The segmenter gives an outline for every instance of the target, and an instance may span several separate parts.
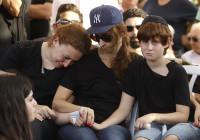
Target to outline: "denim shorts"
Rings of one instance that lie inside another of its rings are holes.
[[[162,140],[168,136],[169,135],[175,135],[181,140],[200,140],[200,128],[196,127],[191,123],[181,123],[174,125],[166,125],[167,127],[167,131],[163,136],[162,133],[162,128],[163,124],[154,122],[152,123],[151,124],[151,128],[147,130],[140,130],[135,133],[134,139],[141,137],[146,138],[150,140]]]

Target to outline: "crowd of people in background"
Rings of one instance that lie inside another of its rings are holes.
[[[195,98],[189,93],[188,76],[181,65],[200,65],[200,19],[199,0],[83,0],[0,0],[0,127],[0,140],[114,140],[162,140],[200,140],[200,76],[198,76],[193,90]],[[126,120],[131,111],[135,101],[139,102],[139,115],[135,123],[135,135],[131,139]],[[74,112],[79,114],[75,119],[71,116]],[[149,123],[151,127],[147,129]]]

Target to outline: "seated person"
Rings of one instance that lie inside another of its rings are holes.
[[[188,35],[189,42],[192,48],[192,50],[185,52],[181,57],[181,58],[190,63],[194,65],[200,65],[200,23],[197,23],[193,24],[190,31]]]
[[[182,66],[173,61],[169,61],[168,59],[164,58],[164,53],[170,44],[172,39],[172,35],[169,29],[167,22],[162,18],[158,16],[147,16],[143,21],[138,33],[138,39],[141,44],[141,48],[143,55],[146,59],[137,63],[129,65],[121,85],[123,91],[120,104],[117,110],[106,120],[100,124],[94,123],[93,127],[98,130],[117,124],[126,118],[130,112],[135,99],[137,99],[139,107],[139,117],[136,121],[134,126],[136,131],[134,138],[136,140],[158,140],[165,139],[163,140],[194,139],[199,139],[199,136],[198,136],[192,132],[196,129],[191,129],[190,123],[184,123],[188,121],[190,101],[189,89],[188,84],[187,74]],[[149,128],[146,126],[151,126]]]
[[[51,108],[52,104],[52,101],[60,81],[66,73],[66,68],[70,66],[80,59],[81,57],[89,52],[91,48],[91,40],[88,35],[85,34],[85,29],[79,24],[74,23],[63,26],[58,29],[55,34],[48,42],[38,41],[25,41],[19,42],[12,46],[8,53],[0,65],[0,74],[10,73],[14,71],[18,71],[22,75],[27,76],[31,81],[34,87],[33,91],[34,97],[38,103],[36,107],[36,112],[40,117],[34,121],[31,125],[33,133],[34,139],[39,140],[49,139],[55,140],[57,127],[52,120],[47,118],[55,118],[55,114]]]
[[[60,84],[57,91],[53,101],[53,108],[59,112],[67,112],[78,111],[82,106],[86,107],[80,111],[81,117],[74,123],[66,124],[59,128],[58,135],[59,140],[78,140],[98,140],[99,138],[102,140],[112,140],[116,139],[125,140],[130,139],[130,134],[128,130],[125,126],[125,122],[119,123],[117,125],[109,127],[99,131],[95,131],[93,128],[93,121],[100,123],[107,119],[117,108],[120,102],[121,95],[122,91],[119,85],[125,71],[130,63],[139,61],[144,58],[133,52],[130,51],[130,46],[128,37],[126,31],[126,26],[124,22],[121,14],[119,10],[112,6],[107,5],[103,5],[93,9],[90,13],[90,17],[91,27],[85,31],[87,34],[91,34],[91,38],[92,38],[99,43],[100,47],[93,50],[81,60],[72,67],[69,70],[63,80]],[[76,98],[73,105],[67,101],[69,97],[74,94],[74,90],[76,93]],[[107,20],[112,19],[114,20]]]
[[[188,35],[189,42],[192,48],[192,50],[185,52],[181,57],[183,60],[189,62],[191,64],[196,65],[200,65],[200,37],[199,39],[200,35],[200,23],[197,23],[193,24],[190,31]],[[198,81],[200,81],[200,77],[199,75],[197,78],[197,82],[195,82],[194,88],[193,92],[197,94],[195,94],[195,98],[200,104],[200,82],[199,83]]]
[[[0,119],[0,140],[32,140],[32,137],[29,124],[31,122],[35,119],[35,108],[37,104],[37,103],[33,97],[32,86],[30,82],[30,81],[23,77],[17,76],[0,75],[0,108],[1,112]]]

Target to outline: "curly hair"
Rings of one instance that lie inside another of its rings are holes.
[[[137,8],[131,8],[133,9],[129,9],[124,12],[123,13],[123,19],[124,23],[128,18],[136,17],[139,17],[146,18],[147,14],[141,9]]]

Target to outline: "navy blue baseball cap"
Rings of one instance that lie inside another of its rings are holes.
[[[115,7],[108,5],[103,5],[98,7],[97,7],[91,10],[90,15],[90,21],[91,27],[88,28],[85,33],[88,34],[96,34],[105,32],[111,29],[114,25],[122,22],[123,21],[123,17],[119,10]]]

